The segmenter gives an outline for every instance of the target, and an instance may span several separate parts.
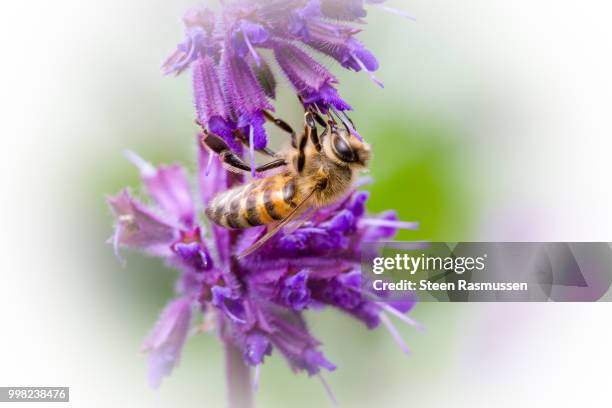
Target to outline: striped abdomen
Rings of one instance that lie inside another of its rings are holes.
[[[224,227],[234,229],[243,229],[283,220],[297,205],[297,193],[294,177],[287,175],[277,175],[255,181],[219,194],[211,202],[206,210],[206,214],[210,220]]]

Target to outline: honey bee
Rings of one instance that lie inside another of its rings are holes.
[[[337,114],[342,123],[341,127],[329,112],[327,123],[318,112],[310,110],[305,113],[305,121],[304,132],[298,137],[288,124],[266,112],[266,118],[291,135],[293,147],[281,156],[268,150],[263,151],[276,159],[257,168],[256,172],[263,172],[276,168],[284,167],[279,173],[263,178],[255,179],[248,183],[218,194],[211,201],[205,211],[208,218],[216,224],[231,229],[243,229],[264,225],[271,225],[271,229],[250,248],[243,252],[240,257],[246,256],[254,252],[286,225],[309,210],[328,206],[346,194],[353,184],[359,171],[366,169],[370,154],[370,146],[358,137],[352,123],[344,120]],[[236,170],[246,172],[251,171],[251,167],[229,149],[228,145],[221,139],[205,130],[202,142],[218,155],[227,166]],[[317,124],[325,128],[319,136]]]

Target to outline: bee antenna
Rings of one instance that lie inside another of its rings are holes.
[[[352,130],[355,131],[356,129],[354,123],[348,114],[344,111],[342,111],[342,113],[347,120],[350,125]]]
[[[356,133],[353,122],[352,121],[344,111],[339,111],[337,110],[333,107],[331,107],[332,112],[335,114],[342,123],[346,130],[350,133]]]

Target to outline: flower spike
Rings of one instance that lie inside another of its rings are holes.
[[[115,231],[110,241],[119,260],[123,247],[160,258],[179,273],[174,298],[167,304],[143,346],[149,357],[149,384],[156,389],[178,364],[183,346],[190,334],[209,331],[214,320],[220,337],[242,370],[255,369],[254,389],[258,387],[261,366],[274,351],[283,356],[291,370],[319,377],[331,400],[336,401],[321,372],[336,370],[336,366],[323,355],[322,345],[305,322],[309,309],[334,308],[372,330],[384,324],[404,351],[409,351],[388,315],[392,315],[419,330],[421,326],[406,315],[416,304],[412,296],[398,298],[367,292],[367,278],[361,271],[361,259],[367,244],[391,240],[400,229],[416,229],[418,224],[399,221],[394,210],[372,216],[366,209],[369,193],[356,191],[367,179],[360,179],[332,204],[322,208],[303,200],[306,211],[298,214],[297,221],[273,234],[248,256],[239,256],[268,233],[265,226],[234,230],[210,223],[202,223],[199,214],[210,211],[225,216],[222,206],[210,206],[222,192],[257,178],[255,152],[277,156],[269,147],[265,124],[268,120],[296,138],[291,126],[273,116],[278,74],[284,75],[307,113],[309,137],[317,151],[330,148],[324,133],[316,134],[317,126],[349,133],[362,140],[347,113],[352,107],[340,96],[338,78],[312,54],[321,52],[346,69],[371,75],[380,67],[376,58],[356,37],[365,21],[368,6],[382,7],[383,0],[225,0],[218,13],[202,7],[192,9],[184,15],[185,38],[161,66],[164,74],[178,74],[191,70],[196,121],[202,129],[197,138],[197,196],[192,189],[187,172],[180,164],[156,167],[130,151],[125,154],[140,173],[150,204],[135,199],[127,189],[107,199],[115,218]],[[241,173],[229,173],[222,165],[230,163],[230,157],[246,172],[251,168],[251,178]],[[249,200],[237,192],[227,204],[235,209]],[[268,219],[283,219],[268,206],[264,205]],[[249,225],[259,225],[255,214],[248,214]],[[286,165],[285,157],[278,156],[272,164]],[[247,212],[261,204],[251,198]],[[205,323],[194,323],[201,314]],[[357,154],[359,164],[368,161]],[[268,164],[259,168],[276,169]]]

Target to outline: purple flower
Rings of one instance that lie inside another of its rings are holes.
[[[113,242],[116,255],[119,257],[119,245],[141,250],[157,256],[165,256],[171,254],[171,249],[170,245],[174,242],[178,235],[177,230],[174,226],[157,215],[132,198],[127,191],[124,191],[117,196],[108,199],[117,220]]]
[[[380,68],[378,62],[374,55],[366,49],[364,45],[353,36],[361,30],[347,26],[329,23],[322,21],[311,21],[309,25],[310,38],[305,42],[311,47],[335,59],[345,68],[358,72],[364,70],[369,74],[376,83],[380,84],[375,78],[372,73]]]
[[[214,37],[214,31],[216,22],[214,13],[210,9],[196,7],[188,11],[182,19],[186,27],[186,37],[184,41],[177,46],[177,50],[171,55],[167,59],[162,66],[162,71],[166,74],[174,73],[178,75],[189,67],[191,63],[201,56],[217,54],[220,49]]]
[[[201,244],[197,241],[178,242],[173,245],[172,249],[184,263],[188,267],[192,268],[194,271],[201,272],[211,269],[212,265],[212,260],[209,254],[203,249]],[[199,230],[195,233],[199,235]]]
[[[314,105],[324,112],[331,106],[339,110],[347,110],[352,108],[341,99],[333,85],[339,81],[324,67],[312,58],[298,47],[290,43],[277,41],[273,46],[275,58],[286,76],[294,87],[306,106]]]
[[[236,323],[246,323],[245,318],[245,312],[243,303],[239,293],[235,293],[231,288],[215,286],[211,288],[212,296],[212,304],[222,311],[230,320]]]
[[[237,127],[244,130],[244,134],[248,134],[253,131],[254,145],[256,149],[261,149],[267,146],[266,132],[263,126],[265,121],[263,111],[267,109],[271,109],[272,105],[268,101],[265,92],[257,80],[256,75],[243,58],[226,53],[223,59],[223,68],[226,87],[226,95],[233,109],[235,116]]]
[[[167,307],[144,346],[150,354],[150,384],[156,387],[178,362],[182,347],[190,330],[193,309],[214,316],[222,329],[221,338],[241,349],[246,363],[258,367],[275,348],[284,356],[292,369],[314,375],[323,368],[332,372],[335,368],[318,349],[321,343],[312,336],[304,320],[303,312],[311,305],[333,307],[362,322],[371,330],[381,323],[391,324],[385,313],[401,316],[414,305],[414,299],[404,299],[402,303],[388,303],[377,294],[366,291],[360,268],[362,242],[389,239],[401,228],[414,228],[415,224],[398,222],[393,212],[379,217],[368,215],[365,209],[367,193],[354,191],[335,205],[315,211],[309,221],[293,231],[281,231],[254,254],[238,260],[237,255],[261,236],[261,227],[237,232],[213,225],[209,231],[196,222],[196,202],[193,198],[185,172],[179,165],[156,168],[131,152],[127,157],[139,168],[144,182],[153,200],[152,206],[137,202],[126,190],[109,200],[117,221],[114,241],[116,245],[144,251],[164,259],[168,265],[179,270],[181,274],[177,287],[177,298]],[[201,204],[206,205],[218,192],[226,190],[234,177],[223,168],[219,159],[200,145],[199,156],[199,181]],[[395,336],[395,328],[389,326]]]
[[[231,121],[224,94],[218,74],[216,64],[213,58],[209,56],[201,56],[192,64],[192,74],[193,86],[197,119],[201,124],[206,124],[211,132],[221,137],[231,145],[234,143],[233,128]]]
[[[345,68],[355,71],[366,70],[370,75],[379,68],[377,60],[355,36],[360,30],[341,24],[332,23],[330,19],[362,22],[365,16],[364,1],[332,0],[237,0],[227,1],[217,15],[207,8],[196,8],[185,14],[186,38],[163,65],[163,72],[179,74],[188,68],[192,68],[194,98],[198,121],[208,131],[224,139],[236,153],[242,153],[242,146],[253,142],[255,150],[267,147],[264,110],[275,110],[269,99],[274,99],[276,80],[274,74],[260,50],[271,48],[283,72],[306,107],[315,107],[325,113],[331,108],[341,111],[351,110],[351,106],[341,98],[337,89],[338,82],[332,74],[304,50],[310,48],[331,56]],[[366,4],[378,4],[382,1],[370,0]]]
[[[269,32],[261,24],[244,19],[239,21],[234,29],[231,33],[231,47],[226,48],[229,50],[237,57],[244,59],[249,53],[259,64],[260,58],[255,49],[256,46],[260,46],[266,43],[270,36]]]
[[[281,297],[284,304],[294,310],[299,311],[304,310],[308,305],[310,301],[310,291],[307,284],[309,273],[307,270],[303,270],[295,275],[291,276],[285,278],[281,285]]]
[[[295,9],[290,15],[288,25],[288,30],[292,35],[305,41],[309,39],[308,21],[322,16],[321,9],[320,0],[310,0],[303,6],[305,7]]]
[[[311,376],[319,373],[320,368],[324,368],[330,371],[334,371],[336,368],[336,366],[327,360],[321,352],[312,349],[308,349],[303,352],[302,356],[304,368],[308,373]]]
[[[117,255],[121,246],[145,251],[152,255],[162,257],[186,272],[195,273],[210,269],[212,264],[207,245],[202,238],[200,226],[195,223],[196,213],[187,175],[181,166],[175,165],[157,169],[133,153],[128,152],[127,157],[139,168],[144,184],[156,204],[156,208],[149,208],[133,198],[127,190],[115,197],[108,198],[117,220],[116,229],[113,241]]]
[[[258,332],[254,332],[246,335],[244,350],[244,358],[247,363],[252,366],[257,366],[263,363],[265,356],[270,356],[272,353],[272,345],[266,336]]]

